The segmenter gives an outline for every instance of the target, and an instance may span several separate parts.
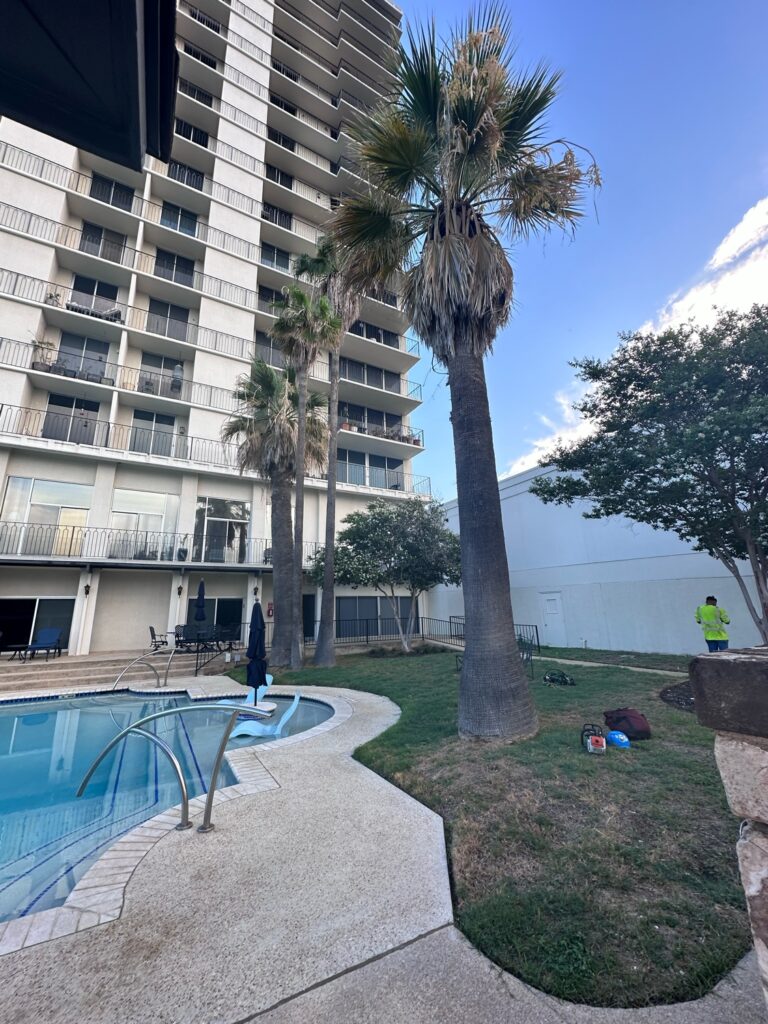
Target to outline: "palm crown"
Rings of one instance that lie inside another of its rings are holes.
[[[580,215],[579,204],[585,178],[598,184],[596,166],[581,170],[572,147],[563,141],[543,141],[543,117],[555,96],[559,77],[542,66],[527,74],[513,74],[508,18],[501,8],[490,6],[469,17],[447,46],[438,47],[434,26],[409,32],[397,54],[392,94],[352,128],[361,181],[358,193],[344,201],[334,222],[334,233],[346,261],[347,274],[361,289],[404,270],[403,304],[416,331],[442,362],[450,359],[457,345],[466,344],[479,355],[490,347],[497,330],[508,320],[512,296],[512,270],[503,245],[536,230],[570,226]]]
[[[295,475],[295,466],[298,420],[298,399],[294,371],[290,368],[284,374],[257,358],[251,365],[250,372],[239,377],[234,394],[239,407],[238,412],[229,418],[222,428],[222,441],[238,441],[238,460],[241,471],[255,471],[270,479],[276,474]],[[323,414],[325,399],[317,393],[310,393],[307,398],[307,424],[306,466],[309,471],[319,471],[324,468],[327,456],[327,425]]]

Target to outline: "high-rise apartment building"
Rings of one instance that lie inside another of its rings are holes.
[[[265,611],[271,611],[271,512],[268,486],[254,475],[238,474],[235,446],[220,443],[220,429],[234,407],[233,386],[255,352],[277,367],[283,359],[268,337],[275,298],[292,279],[292,260],[302,251],[312,251],[354,169],[345,159],[345,123],[379,96],[400,12],[385,0],[275,0],[199,0],[200,7],[178,0],[176,43],[180,62],[173,154],[168,165],[148,156],[142,174],[130,171],[5,119],[0,122],[0,626],[0,646],[26,643],[41,626],[61,626],[71,654],[145,647],[150,624],[162,632],[186,620],[201,577],[206,583],[208,621],[228,625],[248,620],[257,581]],[[421,393],[409,375],[419,357],[394,293],[364,298],[360,319],[344,339],[341,354],[338,521],[373,498],[429,493],[429,482],[412,471],[411,461],[423,448],[423,435],[410,424]],[[307,558],[324,537],[325,481],[306,480],[305,534]],[[373,593],[339,591],[338,618],[374,618],[380,613]],[[305,630],[311,633],[320,603],[309,580],[305,588]],[[311,388],[328,391],[328,363],[320,359],[311,372]]]

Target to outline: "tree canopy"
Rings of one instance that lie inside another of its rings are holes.
[[[345,528],[339,533],[335,547],[335,583],[342,585],[371,587],[388,599],[404,649],[408,650],[414,626],[417,598],[424,592],[439,584],[457,584],[461,581],[459,538],[446,527],[444,510],[435,502],[428,503],[416,498],[397,502],[378,499],[370,503],[365,510],[352,512],[344,520]],[[397,596],[404,588],[412,600],[408,624],[403,628]],[[324,556],[322,552],[316,557],[311,574],[318,586],[323,582]]]
[[[658,331],[621,334],[622,344],[608,360],[586,359],[573,361],[581,380],[590,386],[585,397],[574,405],[594,430],[579,442],[560,445],[542,462],[566,474],[536,479],[530,489],[546,502],[569,504],[584,498],[592,504],[585,517],[598,518],[621,514],[657,529],[670,530],[720,561],[734,575],[764,641],[768,643],[768,305],[755,305],[747,312],[721,311],[712,326],[699,327],[692,322]],[[743,578],[744,559],[754,574],[760,602],[756,607]]]

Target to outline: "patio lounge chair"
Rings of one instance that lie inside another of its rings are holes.
[[[61,654],[61,650],[62,630],[55,627],[44,627],[38,631],[32,643],[27,646],[24,653],[27,657],[32,658],[40,651],[46,651],[46,661],[48,660],[50,652],[53,651],[54,657]]]
[[[150,625],[149,629],[151,640],[151,644],[150,644],[152,652],[154,652],[168,645],[168,640],[165,634],[158,635],[154,627]]]
[[[275,725],[265,725],[255,721],[238,721],[231,734],[232,738],[247,737],[270,737],[279,738],[288,722],[295,713],[298,707],[301,695],[297,692],[292,703]]]

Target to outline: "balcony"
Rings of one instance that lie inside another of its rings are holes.
[[[177,569],[190,564],[225,568],[229,566],[269,568],[272,564],[272,541],[268,539],[243,537],[231,547],[225,547],[210,539],[196,538],[189,534],[165,532],[141,531],[82,526],[59,526],[0,521],[0,561],[31,562],[68,562],[94,564],[129,563],[133,566],[139,563],[165,564]],[[315,542],[303,542],[304,565],[309,566],[321,545]]]
[[[112,423],[82,414],[73,415],[46,410],[5,405],[0,408],[0,434],[23,440],[24,445],[38,442],[44,451],[50,448],[49,442],[55,442],[57,446],[65,444],[81,454],[89,449],[94,451],[105,450],[113,459],[116,452],[127,456],[134,452],[142,463],[149,461],[158,464],[171,460],[197,464],[201,471],[212,471],[258,479],[260,475],[248,471],[240,473],[238,446],[206,438],[192,437],[183,432]],[[429,477],[417,476],[397,470],[381,470],[355,465],[356,478],[347,482],[359,486],[399,491],[405,493],[430,494]],[[324,480],[324,475],[309,478]]]
[[[68,380],[111,387],[172,402],[178,402],[213,408],[228,413],[236,411],[237,404],[230,390],[187,379],[181,374],[164,372],[142,367],[136,368],[84,354],[80,359],[70,352],[55,352],[52,347],[0,338],[0,365],[28,370],[34,375],[45,374],[63,381]],[[55,382],[36,376],[35,382],[39,386],[53,386]],[[56,380],[56,390],[69,390]],[[81,387],[77,391],[78,396],[84,391]],[[94,390],[93,394],[98,397],[98,391]]]

